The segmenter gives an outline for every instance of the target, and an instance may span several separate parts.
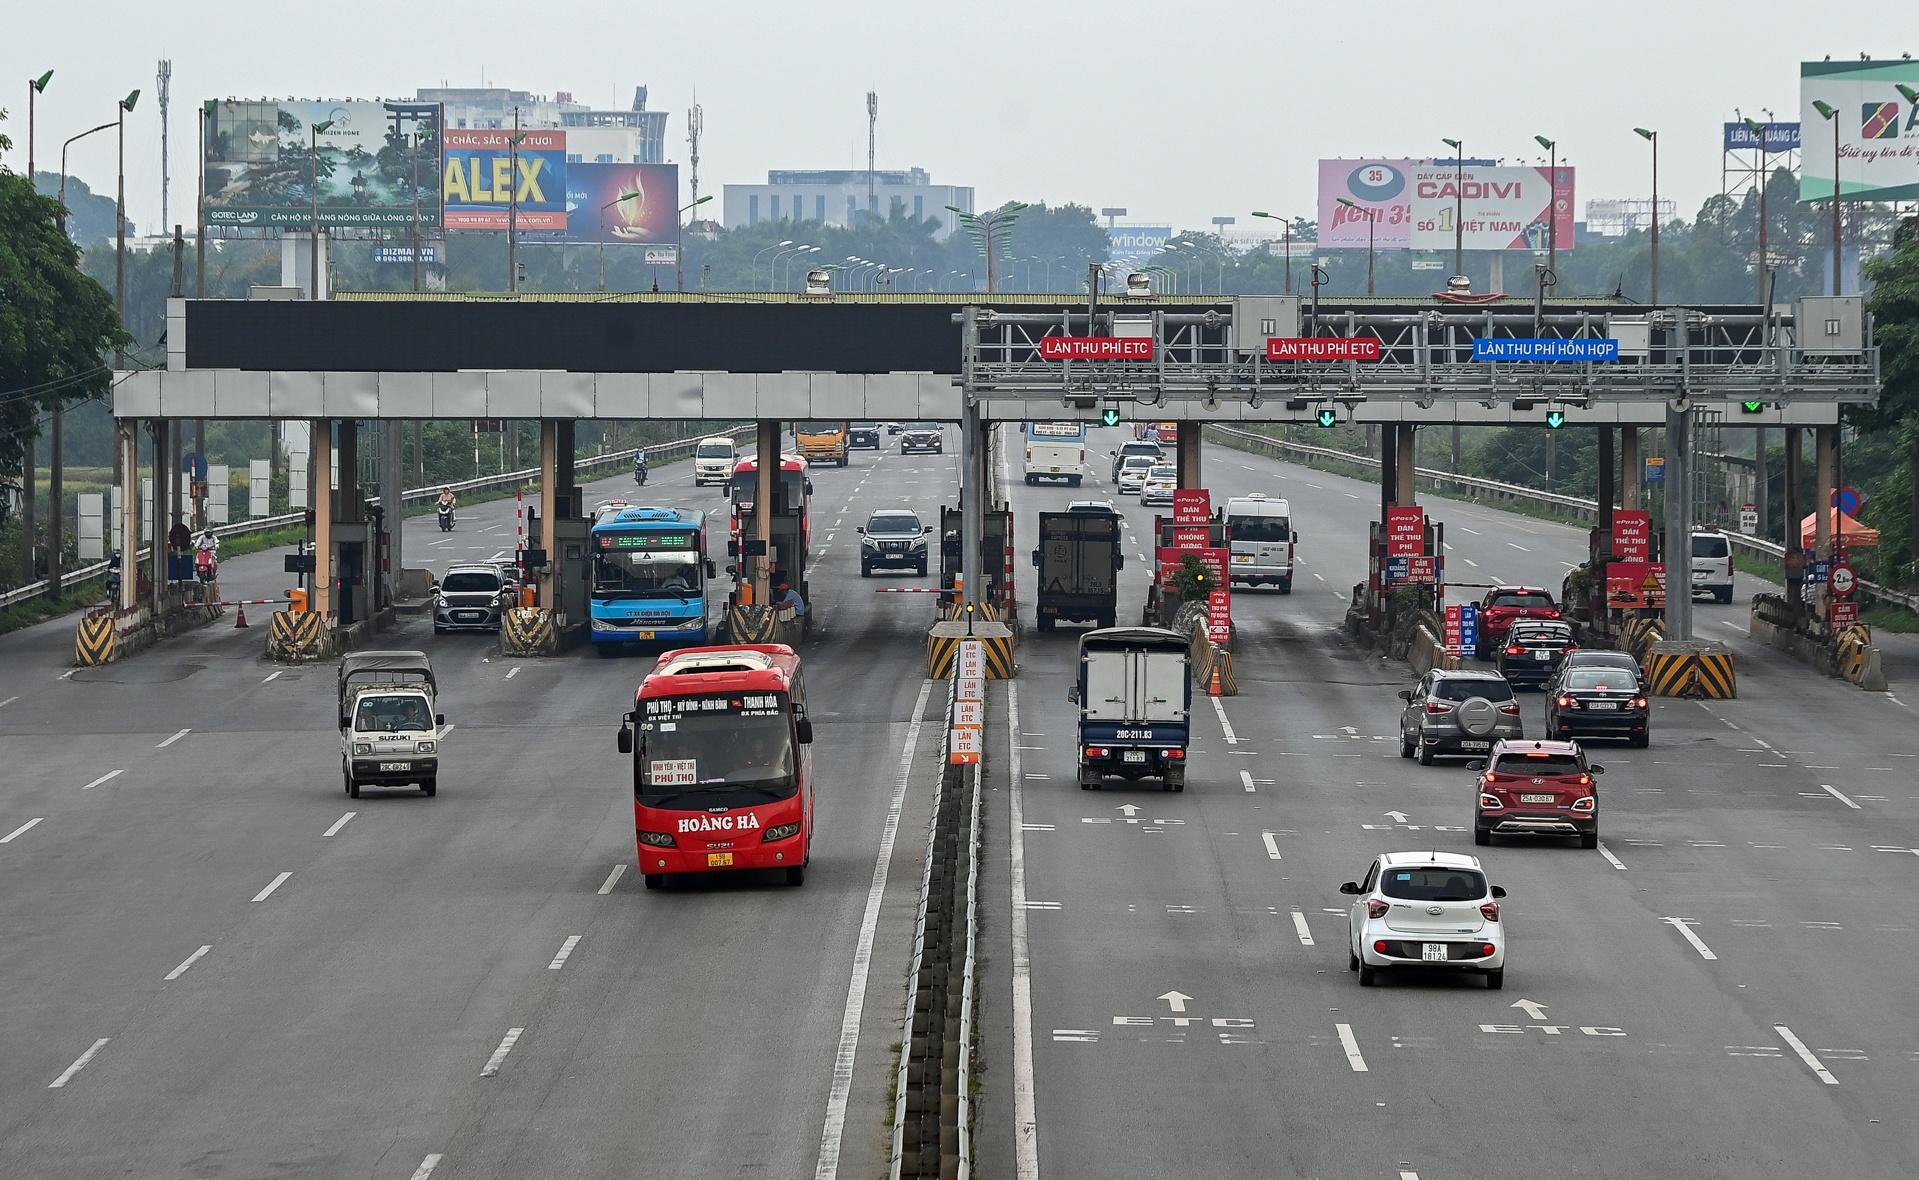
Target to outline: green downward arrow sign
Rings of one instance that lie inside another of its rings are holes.
[[[1547,411],[1546,424],[1551,429],[1558,429],[1565,424],[1566,418],[1564,411],[1555,409]]]

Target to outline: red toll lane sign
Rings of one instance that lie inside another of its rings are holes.
[[[1183,551],[1170,548],[1158,548],[1156,552],[1161,589],[1170,587],[1186,556],[1194,556],[1208,572],[1209,579],[1222,587],[1227,585],[1227,568],[1230,561],[1230,550],[1223,548],[1210,548]]]
[[[1858,623],[1859,613],[1859,604],[1854,601],[1834,601],[1829,604],[1829,621],[1835,630],[1853,626]]]
[[[1210,493],[1205,489],[1176,489],[1173,494],[1173,521],[1175,525],[1199,525],[1207,523],[1211,516]]]
[[[1046,336],[1040,340],[1041,357],[1046,360],[1151,361],[1154,357],[1154,341],[1148,338],[1087,337]]]
[[[1266,359],[1273,361],[1378,361],[1381,357],[1381,342],[1375,338],[1269,338],[1266,347]]]
[[[1208,596],[1208,630],[1211,641],[1216,644],[1225,644],[1231,640],[1231,631],[1230,592],[1225,589],[1210,590]]]
[[[1202,550],[1212,547],[1212,530],[1203,526],[1174,526],[1171,531],[1172,549],[1177,552]]]
[[[1649,511],[1619,509],[1614,512],[1613,523],[1612,550],[1615,560],[1630,562],[1648,562],[1651,558],[1651,520]]]
[[[1413,506],[1388,506],[1387,511],[1387,536],[1388,556],[1421,556],[1425,551],[1423,507]]]

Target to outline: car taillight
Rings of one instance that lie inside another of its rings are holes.
[[[1596,808],[1596,797],[1590,795],[1572,802],[1570,809],[1579,812],[1593,812]]]
[[[1483,943],[1480,948],[1480,957],[1491,957],[1497,953],[1497,949],[1495,945],[1490,943]]]
[[[1451,703],[1429,699],[1426,704],[1425,709],[1426,714],[1442,714],[1451,712],[1455,709]]]
[[[1644,709],[1649,707],[1649,702],[1647,698],[1643,696],[1639,696],[1631,699],[1629,703],[1631,708],[1638,709]]]
[[[1514,716],[1518,715],[1520,711],[1516,700],[1502,703],[1498,706],[1498,711],[1503,714]]]
[[[1388,954],[1388,943],[1384,940],[1376,940],[1373,946],[1375,952],[1382,955]]]
[[[1489,793],[1482,793],[1478,796],[1481,808],[1489,810],[1494,809],[1503,809],[1503,804],[1499,798]]]
[[[1527,649],[1521,646],[1515,645],[1511,645],[1506,648],[1506,654],[1511,655],[1524,655]]]
[[[1163,755],[1170,760],[1180,760],[1184,758],[1186,753],[1184,749],[1173,748],[1162,751]]]
[[[1555,704],[1561,708],[1570,708],[1575,704],[1575,700],[1569,695],[1561,695],[1556,698]]]
[[[1368,917],[1374,919],[1382,918],[1390,911],[1390,903],[1381,899],[1369,899],[1367,905]]]
[[[1562,649],[1562,654],[1568,654],[1580,650],[1579,646],[1576,644],[1571,644]]]
[[[1494,900],[1480,904],[1479,910],[1486,920],[1496,922],[1500,919],[1500,904]],[[1484,948],[1487,954],[1493,953],[1492,947],[1488,946]]]
[[[1086,756],[1090,758],[1102,758],[1109,756],[1109,749],[1101,747],[1086,747]]]
[[[1578,784],[1582,786],[1590,786],[1593,780],[1590,774],[1581,774],[1578,780]]]

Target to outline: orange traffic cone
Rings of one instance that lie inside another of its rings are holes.
[[[1212,668],[1207,691],[1209,696],[1218,697],[1223,695],[1222,681],[1219,667],[1216,662]]]
[[[242,600],[238,605],[238,612],[236,618],[235,629],[246,628],[250,626],[246,620],[244,608],[245,604]]]

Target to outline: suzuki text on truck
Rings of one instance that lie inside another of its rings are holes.
[[[665,653],[637,690],[634,710],[624,716],[617,742],[620,754],[631,754],[638,865],[647,889],[658,889],[671,874],[758,869],[783,870],[787,885],[803,885],[814,819],[810,748],[813,732],[806,710],[800,659],[789,646],[768,644],[682,649]]]

